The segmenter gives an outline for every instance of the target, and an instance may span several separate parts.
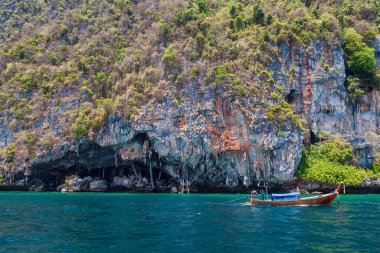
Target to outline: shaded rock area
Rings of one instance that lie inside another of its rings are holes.
[[[95,181],[91,181],[89,185],[89,191],[98,192],[107,191],[108,185],[107,181],[105,180],[93,180]]]
[[[163,181],[156,181],[153,188],[151,185],[148,178],[144,177],[137,177],[133,175],[128,177],[126,176],[115,176],[112,181],[102,180],[97,177],[93,178],[89,176],[82,178],[74,176],[66,180],[66,182],[58,186],[55,190],[62,192],[105,192],[109,191],[114,192],[120,191],[139,192],[169,192],[173,191],[172,188],[177,188],[170,183],[166,184],[163,184]],[[29,190],[35,191],[35,188],[29,187]],[[194,188],[191,192],[197,192]],[[176,189],[175,192],[179,192]],[[47,188],[42,188],[47,190]]]
[[[352,146],[355,159],[356,161],[357,159],[357,163],[356,165],[362,168],[368,168],[366,169],[372,168],[375,159],[373,150],[370,144],[366,142],[365,138],[354,136],[356,137],[350,136],[343,136]]]
[[[379,70],[380,68],[380,35],[377,35],[375,39],[373,40],[372,44],[372,48],[376,49],[375,50],[375,54],[376,64]]]
[[[314,193],[318,194],[323,193],[328,193],[334,191],[338,185],[321,183],[306,181],[299,180],[295,180],[294,184],[289,187],[292,188],[298,188],[301,192],[306,194],[310,193]],[[341,193],[342,194],[380,194],[380,179],[366,179],[361,185],[355,186],[345,186]]]
[[[13,184],[0,184],[0,191],[29,191],[29,188],[27,186],[23,185],[21,186]]]
[[[361,185],[361,187],[379,187],[380,189],[380,179],[376,178],[378,179],[366,179]]]

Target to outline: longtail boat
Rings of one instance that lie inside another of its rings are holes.
[[[274,194],[268,195],[271,197],[264,198],[264,195],[262,195],[262,199],[255,198],[252,195],[248,203],[252,205],[267,205],[278,206],[301,205],[310,205],[331,204],[337,195],[338,196],[344,184],[341,182],[336,190],[330,193],[317,196],[307,197],[301,197],[299,192],[290,193],[286,194]]]

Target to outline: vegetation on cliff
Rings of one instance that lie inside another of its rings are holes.
[[[375,54],[374,52],[375,50],[364,43],[364,37],[357,32],[354,28],[347,28],[343,36],[344,40],[344,48],[346,55],[348,68],[347,69],[348,74],[347,81],[347,86],[350,97],[351,102],[355,103],[359,101],[366,93],[363,88],[366,86],[377,86],[380,80],[376,72],[377,68],[374,60]],[[369,35],[367,36],[373,36],[377,33],[373,31],[368,31]]]
[[[304,150],[303,156],[297,174],[298,178],[311,181],[333,184],[337,184],[342,181],[347,185],[355,186],[356,185],[360,185],[365,179],[378,178],[380,174],[376,163],[373,169],[365,169],[357,168],[357,158],[353,154],[353,148],[343,139],[337,136],[329,136],[327,139],[319,143],[311,145],[309,150]]]
[[[167,96],[180,105],[186,84],[196,80],[200,86],[229,89],[236,98],[255,96],[263,101],[260,105],[270,121],[278,125],[292,124],[304,130],[304,121],[285,100],[281,92],[283,87],[274,85],[273,74],[268,67],[275,61],[279,61],[281,47],[288,44],[294,52],[316,41],[323,41],[328,46],[341,46],[345,50],[350,78],[347,82],[352,101],[356,101],[362,97],[366,86],[376,85],[377,79],[374,67],[374,54],[369,45],[379,31],[380,23],[380,6],[376,0],[343,1],[278,0],[258,1],[232,0],[228,1],[210,0],[137,1],[131,0],[42,1],[38,0],[2,0],[0,6],[0,124],[6,124],[14,134],[11,142],[0,153],[0,158],[6,170],[13,170],[21,166],[30,166],[36,157],[61,148],[61,144],[81,138],[89,138],[107,122],[107,116],[113,114],[132,121],[138,116],[143,106],[156,106]],[[325,62],[326,70],[333,66],[331,62]],[[48,124],[53,121],[58,123],[53,129]],[[295,67],[289,66],[289,76],[293,73]]]

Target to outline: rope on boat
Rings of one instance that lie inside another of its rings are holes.
[[[221,205],[230,203],[235,202],[239,200],[250,198],[250,196],[245,196],[247,197],[244,197],[236,199],[221,203],[217,203]]]
[[[338,196],[337,204],[340,205],[340,194],[338,192],[337,198]]]

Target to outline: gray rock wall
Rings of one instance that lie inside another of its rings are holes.
[[[160,105],[148,104],[136,118],[127,122],[116,116],[110,116],[107,125],[94,135],[92,141],[82,140],[76,143],[63,143],[59,152],[48,153],[38,158],[31,168],[35,175],[43,175],[51,181],[53,177],[59,177],[57,184],[63,184],[62,179],[68,173],[92,173],[96,176],[114,178],[120,168],[126,168],[139,178],[143,172],[149,179],[151,174],[156,178],[163,173],[176,182],[203,185],[211,187],[236,187],[240,185],[248,186],[260,180],[266,180],[273,183],[280,183],[292,181],[301,158],[304,139],[310,138],[292,123],[276,125],[268,119],[266,110],[261,105],[263,101],[259,93],[257,97],[239,98],[233,96],[230,88],[221,88],[202,87],[196,80],[186,84],[186,89],[179,104],[168,94]],[[315,42],[296,51],[285,45],[280,48],[280,57],[268,68],[273,72],[274,86],[279,87],[296,114],[307,121],[307,126],[316,135],[324,131],[349,137],[358,153],[362,167],[370,167],[373,161],[373,153],[371,147],[363,140],[367,132],[377,133],[379,129],[379,89],[374,89],[367,94],[359,104],[354,106],[349,103],[345,82],[344,52],[340,46],[329,46],[321,42]],[[12,134],[7,125],[1,125],[0,146],[5,147],[12,139]],[[54,120],[51,127],[58,123]]]

